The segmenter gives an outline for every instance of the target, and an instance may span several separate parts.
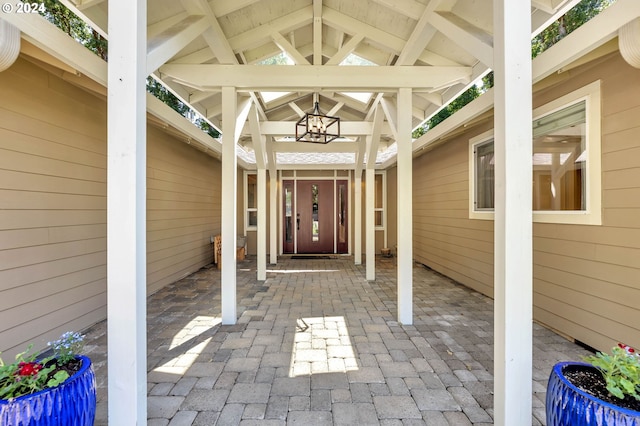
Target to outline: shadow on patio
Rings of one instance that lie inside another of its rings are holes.
[[[395,267],[391,259],[377,261],[377,281],[366,282],[364,266],[354,266],[352,258],[305,260],[280,258],[277,266],[270,266],[265,283],[255,280],[255,259],[238,263],[238,325],[220,326],[220,270],[206,267],[148,297],[148,425],[274,424],[335,425],[394,424],[480,425],[493,423],[493,301],[418,264],[414,269],[414,326],[402,326],[396,322]],[[587,351],[534,323],[533,424],[544,424],[544,400],[547,377],[554,362],[578,358]],[[87,349],[95,365],[99,389],[96,425],[106,424],[107,413],[106,380],[106,322],[89,329]]]

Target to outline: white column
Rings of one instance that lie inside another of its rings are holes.
[[[236,291],[236,254],[237,232],[237,163],[235,139],[237,102],[236,90],[232,87],[222,87],[222,173],[221,182],[222,188],[221,235],[222,243],[221,292],[222,324],[235,324],[237,320]]]
[[[355,188],[354,225],[354,264],[359,266],[362,262],[362,179],[361,174],[356,170],[355,182],[354,184]]]
[[[258,211],[257,226],[257,280],[262,281],[266,280],[266,230],[267,227],[266,214],[267,207],[266,202],[266,169],[260,167],[257,171],[257,187],[258,191],[257,198],[257,207]]]
[[[532,70],[530,48],[531,20],[529,3],[510,0],[494,0],[494,68],[495,78],[494,101],[495,113],[494,134],[495,154],[494,291],[494,401],[496,425],[520,425],[531,424],[532,404],[532,163]]]
[[[366,279],[371,281],[375,280],[375,225],[374,221],[375,215],[375,169],[367,167],[365,177],[366,192],[365,199],[365,220],[366,242]]]
[[[108,414],[110,425],[146,424],[147,416],[146,309],[146,80],[146,0],[110,0],[109,5],[109,26],[108,101],[107,228],[107,295],[108,339]]]
[[[413,289],[413,255],[412,174],[412,141],[411,137],[412,95],[411,89],[401,87],[398,92],[397,113],[398,132],[397,145],[397,167],[398,171],[397,184],[397,205],[399,206],[397,218],[398,241],[397,256],[397,289],[398,321],[403,324],[408,325],[413,323],[413,309],[412,305]]]
[[[269,226],[270,234],[270,264],[277,264],[278,244],[278,215],[277,183],[277,179],[275,173],[270,173],[270,213],[270,228]]]

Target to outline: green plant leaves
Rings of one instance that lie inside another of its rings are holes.
[[[599,352],[594,356],[584,357],[585,361],[590,363],[600,371],[606,383],[607,390],[617,398],[622,399],[627,395],[640,401],[640,356],[628,354],[624,349],[618,347],[614,347],[610,354]]]

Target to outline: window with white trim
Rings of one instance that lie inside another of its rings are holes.
[[[245,186],[244,190],[245,198],[245,225],[247,230],[257,230],[257,193],[258,195],[257,177],[257,173],[245,172]]]
[[[386,171],[375,172],[375,191],[374,212],[375,230],[384,230],[386,227],[385,215],[386,201]]]
[[[600,89],[598,81],[534,110],[532,154],[532,202],[534,222],[592,224],[601,224]],[[494,199],[494,153],[493,132],[489,131],[470,140],[469,188],[470,196],[470,218],[481,219],[493,219]]]

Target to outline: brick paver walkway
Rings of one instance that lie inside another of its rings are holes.
[[[239,261],[237,282],[239,322],[234,326],[220,326],[220,271],[206,267],[148,297],[148,425],[156,425],[394,425],[484,425],[493,424],[493,301],[418,264],[414,269],[414,326],[404,326],[396,323],[396,274],[393,260],[378,259],[376,282],[366,282],[364,266],[354,266],[352,258],[317,260],[280,258],[278,265],[269,267],[266,282],[256,281],[255,260]],[[534,323],[533,425],[544,424],[544,401],[547,377],[553,364],[561,360],[576,360],[587,351]],[[107,413],[106,382],[106,322],[89,329],[87,348],[95,366],[99,389],[96,425],[106,424]]]

